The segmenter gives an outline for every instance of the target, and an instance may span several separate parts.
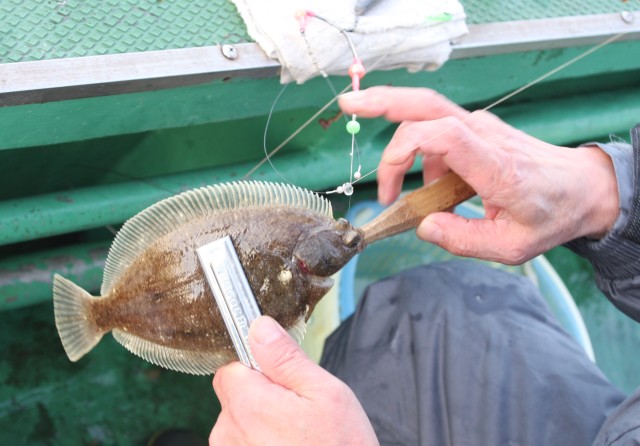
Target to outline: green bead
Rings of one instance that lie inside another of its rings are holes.
[[[346,124],[346,128],[347,132],[353,135],[353,134],[357,134],[360,130],[360,123],[354,120],[351,120]]]

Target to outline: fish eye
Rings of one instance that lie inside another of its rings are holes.
[[[362,238],[359,232],[358,232],[354,230],[349,230],[343,237],[343,241],[350,249],[354,249],[357,248]]]

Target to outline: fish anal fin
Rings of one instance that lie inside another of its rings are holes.
[[[119,329],[114,329],[112,332],[115,339],[132,353],[151,363],[168,369],[195,375],[206,375],[215,373],[218,368],[230,362],[230,359],[221,356],[214,353],[204,352],[195,352],[182,350],[160,345]]]
[[[64,348],[70,360],[75,362],[91,350],[100,340],[104,334],[95,323],[92,312],[91,305],[93,297],[79,286],[55,273],[53,280],[53,301],[56,326]]]

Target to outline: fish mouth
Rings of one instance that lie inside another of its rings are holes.
[[[293,262],[301,272],[304,277],[315,287],[329,290],[334,284],[334,279],[330,276],[321,276],[313,274],[309,269],[304,261],[297,256],[295,254],[293,257]]]

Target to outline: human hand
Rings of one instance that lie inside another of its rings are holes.
[[[262,315],[251,326],[249,338],[252,352],[264,375],[237,362],[219,369],[214,377],[213,385],[221,404],[221,411],[209,439],[209,445],[315,445],[379,445],[367,416],[352,391],[342,382],[308,359],[296,342],[271,318]]]
[[[520,264],[557,245],[582,236],[599,238],[611,229],[619,213],[619,203],[616,179],[610,157],[597,147],[572,149],[548,144],[511,127],[489,112],[479,111],[470,113],[432,90],[407,88],[375,87],[363,91],[348,93],[340,97],[339,103],[344,113],[367,117],[383,116],[394,122],[402,122],[384,152],[378,170],[378,196],[383,205],[391,203],[400,193],[404,176],[419,153],[423,158],[424,181],[428,183],[450,170],[455,171],[476,191],[483,201],[485,216],[481,219],[468,219],[449,213],[435,213],[423,220],[417,231],[419,237],[440,246],[457,255],[475,257],[511,264]]]

